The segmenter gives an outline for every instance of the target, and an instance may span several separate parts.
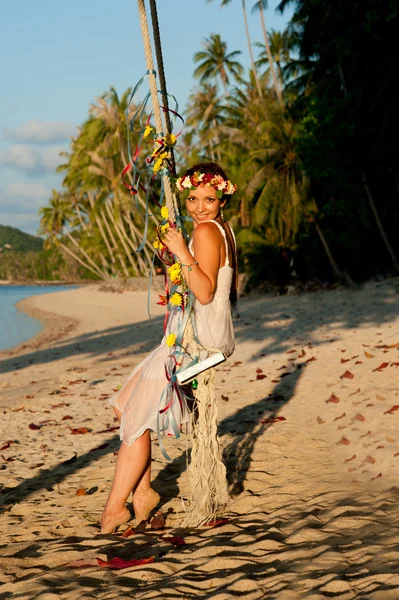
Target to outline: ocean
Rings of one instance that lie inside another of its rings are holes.
[[[72,289],[78,287],[75,285],[22,286],[16,286],[0,285],[0,350],[7,350],[29,339],[41,331],[42,325],[40,321],[32,318],[21,312],[15,306],[18,301],[34,295],[38,295]]]

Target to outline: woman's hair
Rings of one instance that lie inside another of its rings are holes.
[[[224,178],[222,179],[229,180],[224,170],[220,166],[213,162],[207,163],[199,163],[187,169],[183,176],[183,177],[188,176],[192,176],[196,172],[200,172],[206,174],[212,174],[219,175]],[[231,195],[224,194],[220,199],[220,200],[225,202],[230,199]]]

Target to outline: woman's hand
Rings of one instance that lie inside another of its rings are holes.
[[[163,238],[163,242],[171,253],[181,260],[182,256],[184,256],[187,252],[187,246],[184,238],[181,232],[174,228],[170,227],[167,232]]]

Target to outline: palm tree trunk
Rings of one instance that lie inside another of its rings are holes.
[[[262,29],[265,42],[267,56],[268,58],[270,71],[272,76],[273,83],[277,98],[281,106],[283,107],[284,103],[281,91],[279,87],[275,70],[274,65],[273,57],[271,51],[269,39],[267,31],[265,24],[263,6],[262,2],[259,2],[259,6],[261,21]]]
[[[78,256],[64,244],[60,241],[60,245],[63,249],[65,251],[84,267],[92,272],[98,276],[98,272],[96,271],[87,264]],[[106,278],[101,276],[102,280]]]
[[[63,232],[68,238],[78,249],[83,255],[89,264],[93,265],[92,266],[96,271],[98,275],[102,278],[107,278],[108,274],[105,273],[101,271],[101,270],[91,258],[85,251],[78,243],[75,239],[69,232],[64,229]]]
[[[103,208],[101,208],[101,216],[103,221],[105,225],[109,236],[114,246],[116,253],[117,256],[124,272],[126,278],[130,277],[129,276],[129,273],[127,268],[126,263],[119,249],[111,228],[105,215],[104,212]]]
[[[93,197],[91,192],[88,192],[88,196],[91,208],[94,212],[95,221],[98,227],[103,240],[106,246],[111,259],[112,264],[115,264],[116,261],[114,253],[110,245],[109,241],[105,232],[99,216],[95,212],[95,201]],[[112,268],[113,272],[114,270],[113,266]]]
[[[123,235],[122,229],[126,236],[126,231],[122,228],[120,228],[119,224],[113,214],[111,210],[108,202],[105,202],[105,207],[108,214],[110,220],[113,224],[116,232],[117,233],[122,245],[125,252],[125,255],[128,259],[130,263],[135,274],[137,275],[137,267],[134,262],[132,258],[131,253],[127,245]],[[129,273],[126,275],[129,276]]]
[[[334,272],[340,281],[344,279],[343,273],[337,264],[332,254],[331,250],[325,237],[317,221],[315,219],[314,223],[316,230],[331,266]]]
[[[252,46],[251,41],[248,24],[246,8],[245,0],[242,0],[242,5],[246,34],[250,56],[251,63],[254,76],[259,97],[262,98],[262,90],[260,84],[256,67],[252,50]]]
[[[152,261],[147,248],[147,245],[150,246],[149,242],[147,241],[143,248],[144,254],[148,263],[147,265],[138,252],[137,255],[138,262],[141,267],[141,273],[146,276],[152,267]],[[140,232],[134,224],[131,216],[128,212],[127,214],[122,216],[128,225],[133,239],[133,248],[135,251],[139,243],[139,238],[141,234]]]

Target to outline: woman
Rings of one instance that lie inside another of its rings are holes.
[[[222,209],[236,188],[228,179],[224,171],[214,163],[202,163],[191,168],[177,182],[177,186],[186,198],[187,214],[193,220],[194,232],[188,247],[181,232],[173,228],[168,229],[163,242],[181,265],[184,278],[194,297],[193,308],[198,339],[204,348],[218,349],[229,357],[234,350],[234,338],[229,297],[236,289],[236,251],[234,235],[228,224],[223,220]],[[172,311],[165,334],[160,345],[135,368],[120,391],[110,399],[121,425],[121,447],[118,455],[112,487],[102,515],[101,526],[102,533],[111,533],[120,525],[130,520],[131,516],[125,504],[129,495],[133,490],[132,501],[137,521],[147,520],[151,511],[159,502],[160,496],[151,486],[151,447],[150,430],[159,431],[159,401],[168,382],[165,373],[165,362],[172,351],[166,342],[176,320],[177,311]],[[189,420],[187,405],[176,401],[172,407],[174,418],[179,426]],[[162,429],[163,435],[174,434],[171,426]]]

